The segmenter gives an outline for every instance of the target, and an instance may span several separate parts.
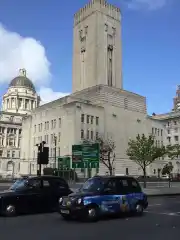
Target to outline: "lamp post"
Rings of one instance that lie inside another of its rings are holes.
[[[56,155],[57,141],[57,136],[54,135],[54,143],[55,147],[54,150],[55,164],[55,169],[56,167]]]

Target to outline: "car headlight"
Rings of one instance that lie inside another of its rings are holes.
[[[77,201],[78,204],[81,204],[82,203],[82,199],[80,197]]]
[[[59,203],[62,203],[63,202],[63,198],[61,198],[63,197],[59,198]]]

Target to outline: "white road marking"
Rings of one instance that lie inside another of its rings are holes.
[[[152,204],[148,205],[148,207],[159,206],[163,205],[161,204]]]
[[[158,215],[162,215],[173,216],[180,217],[180,212],[169,213],[167,212],[157,212],[147,211],[143,211],[146,213],[154,214]],[[179,214],[178,215],[178,213],[179,213]]]

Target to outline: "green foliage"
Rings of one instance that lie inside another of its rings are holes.
[[[173,166],[171,162],[167,163],[163,168],[162,171],[162,175],[169,175],[170,176],[173,170]]]
[[[171,159],[179,158],[180,154],[180,145],[178,144],[174,144],[176,145],[168,145],[166,148],[168,157]]]
[[[135,162],[143,169],[143,170],[145,174],[146,167],[152,163],[157,159],[160,157],[164,156],[166,154],[166,150],[164,146],[159,147],[155,146],[154,136],[150,135],[147,138],[143,133],[140,137],[139,133],[136,138],[136,140],[129,140],[128,145],[127,154],[131,160]]]

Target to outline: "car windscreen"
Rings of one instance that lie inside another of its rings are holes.
[[[80,189],[80,191],[87,192],[99,192],[103,190],[104,186],[104,182],[103,180],[98,178],[93,178],[95,179],[90,179],[85,182]]]
[[[14,182],[10,188],[10,190],[18,190],[22,189],[27,188],[27,183],[28,183],[27,179],[19,179],[15,181],[15,184]]]

